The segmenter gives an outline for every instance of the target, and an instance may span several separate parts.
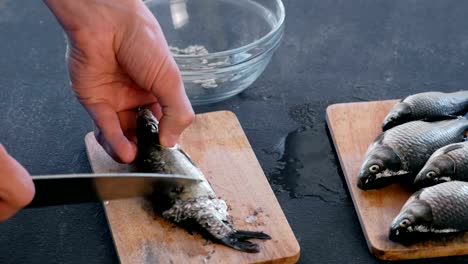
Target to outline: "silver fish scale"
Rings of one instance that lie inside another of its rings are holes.
[[[459,180],[468,181],[468,142],[466,141],[458,144],[464,147],[449,151],[446,155],[454,160],[456,164],[455,175],[454,180]]]
[[[447,115],[455,113],[462,111],[468,107],[468,91],[462,91],[458,92],[451,93],[431,92],[427,92],[406,97],[403,102],[408,103],[412,109],[413,118],[418,119],[422,119],[428,116],[436,116]]]
[[[468,230],[468,182],[453,181],[440,184],[424,189],[420,195],[420,200],[426,201],[431,206],[433,217],[433,225],[443,228],[448,228],[460,230]]]
[[[464,119],[455,119],[436,122],[412,121],[396,127],[385,132],[382,144],[390,146],[400,157],[403,161],[403,169],[413,171],[421,169],[424,164],[433,152],[442,147],[452,143],[461,142],[463,138],[464,131],[468,126],[468,120]]]
[[[175,204],[169,209],[162,213],[164,218],[178,222],[189,219],[194,220],[206,229],[215,237],[219,239],[227,236],[235,231],[228,214],[228,208],[225,201],[211,196],[202,196],[187,200],[177,200]]]

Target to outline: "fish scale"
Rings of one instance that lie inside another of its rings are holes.
[[[426,201],[430,206],[432,210],[433,220],[433,224],[435,227],[456,229],[459,230],[466,230],[468,227],[468,182],[453,181],[426,188],[420,193],[420,199]]]
[[[421,168],[433,152],[439,148],[452,143],[461,142],[463,139],[463,134],[468,126],[468,120],[464,119],[456,119],[454,120],[450,120],[434,122],[416,121],[409,122],[389,130],[385,134],[382,141],[382,144],[392,147],[405,162],[404,166],[411,171],[417,170]]]
[[[414,184],[420,187],[430,186],[439,183],[454,180],[468,181],[468,141],[464,141],[447,145],[434,152],[417,175],[415,179]]]
[[[464,118],[459,118],[435,122],[419,121],[411,121],[390,129],[380,134],[370,146],[367,151],[357,179],[357,184],[359,188],[366,190],[380,188],[396,182],[409,180],[419,172],[430,157],[437,149],[450,144],[464,141],[464,133],[468,128],[468,119]]]
[[[468,107],[468,91],[461,91],[452,93],[432,92],[426,92],[423,96],[419,95],[421,94],[409,96],[402,101],[410,105],[414,119],[423,119],[428,116],[434,116],[449,115],[455,112],[460,112]]]

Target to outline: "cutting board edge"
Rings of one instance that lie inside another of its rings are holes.
[[[334,111],[334,109],[339,107],[351,105],[356,105],[375,104],[391,102],[397,102],[402,99],[395,98],[397,99],[376,100],[374,101],[352,102],[347,102],[331,104],[326,107],[326,116],[328,117],[330,111]]]
[[[95,171],[93,167],[93,164],[90,159],[90,155],[89,151],[88,144],[87,142],[90,140],[96,140],[90,138],[95,138],[94,133],[95,132],[91,131],[87,133],[86,133],[85,137],[84,137],[86,153],[87,158],[93,172]],[[102,203],[104,214],[106,218],[106,222],[109,226],[110,220],[108,217],[108,215],[105,209],[105,202],[102,202]],[[113,243],[115,249],[117,249],[117,246],[116,239],[113,232],[110,231],[109,234],[110,233],[112,239],[112,243]],[[118,250],[114,250],[116,251],[116,255],[119,260],[120,263],[121,261],[121,256]]]
[[[289,232],[291,233],[294,238],[295,245],[291,245],[293,249],[294,253],[290,256],[286,256],[281,259],[277,259],[272,261],[270,260],[264,263],[295,263],[299,260],[300,256],[301,250],[299,243],[295,234],[291,227],[289,221],[284,213],[283,209],[275,194],[274,198],[281,210],[282,215],[289,228]],[[266,176],[257,156],[253,150],[252,146],[239,120],[234,112],[227,110],[220,110],[211,112],[198,114],[198,115],[213,114],[226,114],[230,115],[239,126],[245,135],[248,147],[251,149],[253,154],[255,158],[255,161],[260,170],[263,177],[266,181],[268,181]],[[270,191],[274,194],[273,190],[268,182],[268,187]]]
[[[358,104],[376,103],[383,102],[396,101],[394,100],[386,100],[384,101],[356,102],[345,103],[341,103],[329,105],[326,109],[326,120],[329,131],[332,138],[333,144],[339,160],[341,169],[345,177],[344,177],[348,190],[350,196],[357,216],[366,241],[367,246],[371,254],[377,258],[383,260],[402,260],[406,258],[396,257],[395,256],[395,252],[399,253],[406,250],[395,250],[391,248],[380,247],[378,241],[374,241],[369,235],[365,225],[364,224],[362,217],[363,214],[356,200],[351,184],[355,184],[350,181],[350,176],[349,176],[340,151],[336,151],[339,148],[336,143],[336,140],[333,128],[333,123],[330,119],[330,114],[336,109],[343,106]],[[414,251],[414,249],[407,249],[408,252]],[[406,259],[415,259],[413,258],[408,258]]]
[[[381,260],[391,261],[412,260],[419,260],[437,258],[443,257],[466,256],[468,253],[466,247],[461,248],[455,252],[451,249],[447,249],[446,247],[441,246],[435,247],[430,250],[428,249],[423,249],[421,252],[419,248],[413,249],[400,249],[396,250],[394,249],[385,251],[381,249],[371,248],[371,253],[377,258]]]
[[[342,156],[340,151],[335,150],[337,154],[342,172],[344,174],[344,178],[348,189],[348,192],[351,198],[357,216],[362,230],[365,237],[367,246],[372,253],[376,250],[381,250],[376,248],[369,237],[362,219],[359,207],[357,204],[350,185],[351,184],[348,178],[346,169],[345,168]],[[329,105],[326,109],[326,120],[327,124],[335,149],[337,149],[336,138],[333,129],[333,123],[330,119],[330,113],[336,108],[342,105],[349,104],[351,103],[341,103]],[[350,104],[355,104],[354,102]],[[359,103],[361,102],[356,102]]]
[[[247,145],[252,151],[253,155],[255,159],[255,162],[259,168],[263,177],[268,183],[268,187],[270,191],[274,194],[274,192],[269,182],[255,152],[252,147],[250,141],[245,133],[245,131],[242,126],[242,125],[234,112],[227,110],[220,110],[218,111],[209,112],[210,114],[217,113],[223,113],[231,115],[240,128],[243,132],[245,136]],[[273,195],[274,199],[278,205],[281,210],[281,214],[287,224],[289,228],[289,232],[291,233],[294,238],[295,245],[291,245],[293,246],[294,255],[285,257],[285,259],[293,258],[294,262],[293,263],[297,262],[300,258],[301,248],[296,236],[290,225],[289,221],[284,213],[283,209],[276,196],[277,195]],[[279,260],[278,260],[278,263],[286,263]],[[208,113],[203,113],[206,114]]]

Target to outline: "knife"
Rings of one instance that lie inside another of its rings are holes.
[[[81,203],[98,202],[136,197],[143,197],[151,193],[158,185],[171,184],[189,184],[199,182],[200,179],[184,175],[152,173],[90,173],[88,174],[67,174],[45,175],[36,175],[32,177],[35,187],[35,195],[32,201],[26,208],[42,207],[47,206]]]

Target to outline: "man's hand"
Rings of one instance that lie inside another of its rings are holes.
[[[7,153],[4,147],[0,143],[0,222],[12,216],[19,210],[31,202],[35,193],[34,185],[31,177],[25,169],[13,158]]]
[[[96,0],[44,0],[55,15],[67,34],[68,40],[67,60],[72,87],[79,101],[86,109],[94,121],[96,139],[115,160],[125,163],[132,162],[136,155],[135,133],[136,123],[136,108],[143,106],[149,107],[160,121],[160,140],[162,145],[171,146],[176,144],[181,133],[194,120],[194,113],[184,89],[179,70],[171,55],[159,24],[141,0],[100,1]]]

